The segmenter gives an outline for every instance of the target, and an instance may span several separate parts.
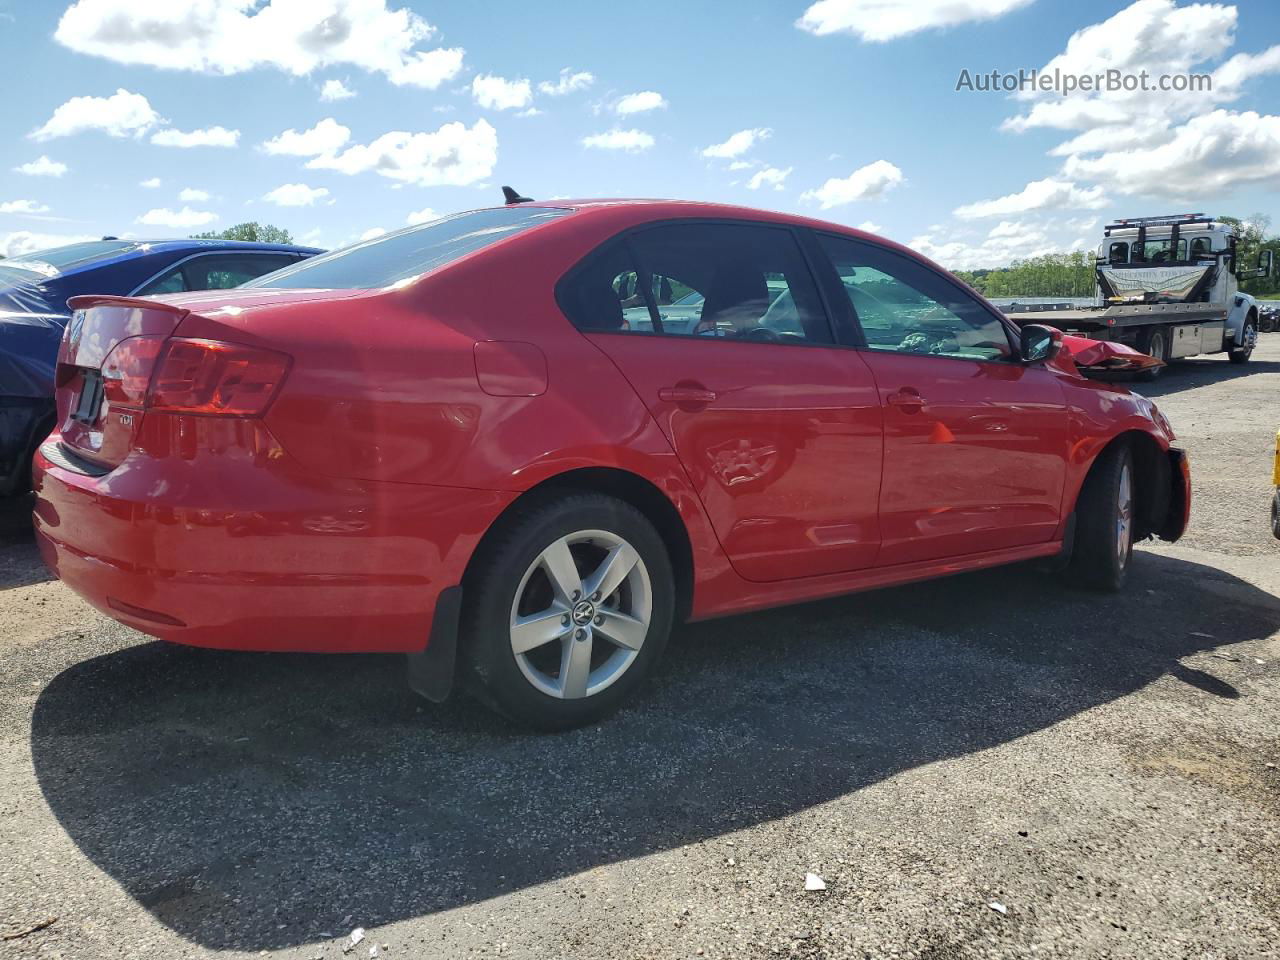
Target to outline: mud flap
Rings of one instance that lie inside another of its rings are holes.
[[[444,589],[437,598],[428,645],[422,652],[407,654],[407,677],[410,690],[435,703],[443,703],[450,694],[454,681],[458,636],[462,603],[462,587],[458,585]]]
[[[1168,452],[1169,472],[1169,499],[1163,522],[1156,532],[1159,539],[1169,542],[1175,542],[1183,535],[1189,523],[1191,490],[1190,484],[1189,466],[1185,451],[1177,448],[1170,448]]]

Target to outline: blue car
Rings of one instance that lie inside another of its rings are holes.
[[[22,494],[29,488],[30,464],[34,449],[54,427],[53,379],[59,345],[70,314],[66,305],[69,297],[86,294],[105,294],[146,296],[195,290],[230,288],[323,251],[316,248],[278,244],[216,240],[126,240],[104,238],[0,260],[0,496]]]

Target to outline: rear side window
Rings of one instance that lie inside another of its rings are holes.
[[[265,274],[296,262],[297,258],[282,254],[262,254],[242,252],[230,254],[197,256],[172,268],[137,291],[141,296],[190,291],[225,289],[234,288]]]
[[[583,330],[705,337],[771,343],[832,343],[830,327],[808,267],[791,231],[762,225],[727,223],[676,223],[649,228],[610,244],[566,280],[559,293],[561,305],[572,322]]]
[[[461,213],[427,224],[408,228],[309,259],[246,284],[250,287],[283,288],[361,289],[381,288],[418,276],[499,241],[571,213],[571,209],[514,206]]]

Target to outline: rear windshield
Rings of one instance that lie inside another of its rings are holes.
[[[454,215],[430,223],[412,227],[306,260],[249,282],[244,287],[287,288],[358,289],[381,288],[420,275],[501,240],[572,212],[569,208],[533,208],[517,206],[473,211]]]
[[[129,241],[88,241],[34,252],[3,261],[6,270],[15,269],[35,274],[51,277],[74,267],[80,267],[95,261],[108,259],[136,248],[139,244]]]

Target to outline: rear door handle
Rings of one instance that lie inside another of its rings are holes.
[[[917,390],[909,387],[904,387],[886,397],[886,404],[900,409],[905,413],[915,413],[923,409],[925,402],[923,398]]]
[[[659,388],[658,395],[660,400],[682,406],[702,406],[714,402],[718,396],[716,392],[699,384],[682,383],[674,386]]]

